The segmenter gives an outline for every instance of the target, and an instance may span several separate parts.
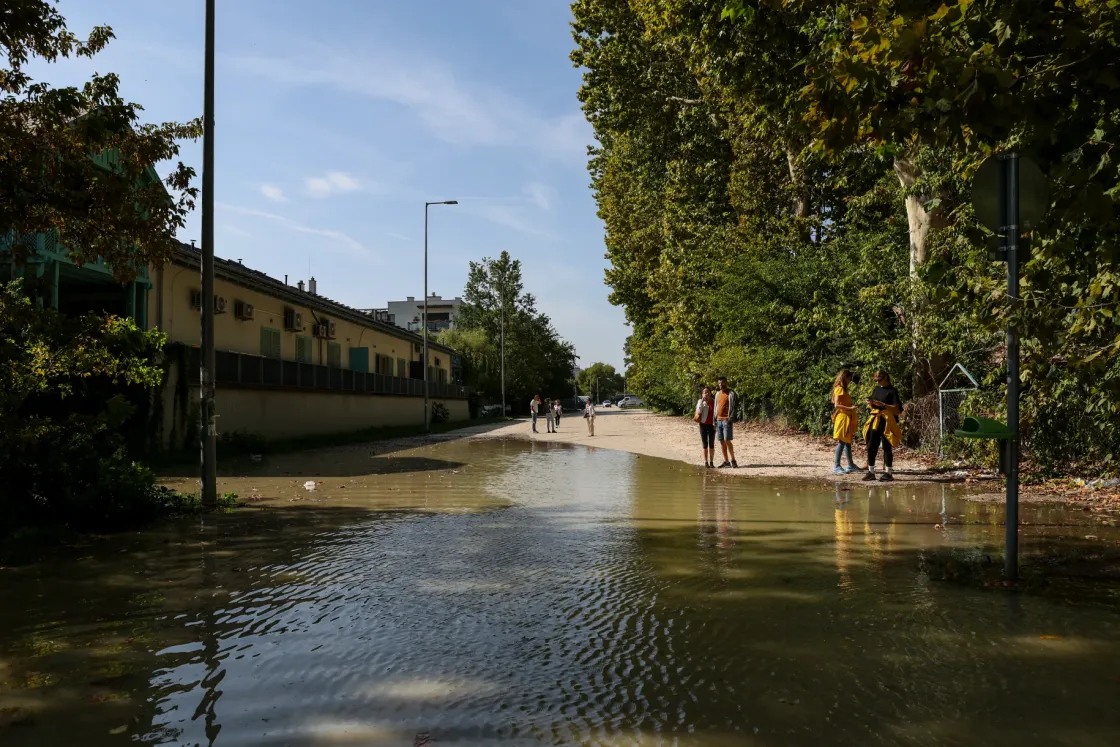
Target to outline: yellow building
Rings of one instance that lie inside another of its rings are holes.
[[[294,286],[232,261],[215,260],[216,407],[219,433],[241,431],[271,439],[359,430],[378,426],[423,423],[423,337],[321,296],[299,283]],[[193,447],[198,395],[200,326],[200,251],[183,244],[169,263],[150,271],[151,288],[147,295],[147,323],[167,334],[171,366],[163,400],[163,444],[167,448]],[[446,406],[452,420],[467,419],[466,388],[454,381],[454,350],[429,341],[429,374],[431,402]]]

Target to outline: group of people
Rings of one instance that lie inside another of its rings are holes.
[[[710,387],[705,386],[697,403],[693,421],[698,422],[703,449],[704,463],[707,468],[715,467],[715,440],[719,441],[723,459],[718,468],[738,468],[733,445],[734,429],[733,425],[737,406],[737,395],[729,386],[726,377],[719,377],[717,390],[714,394]]]
[[[545,414],[547,433],[558,432],[559,425],[563,409],[559,399],[542,400],[541,396],[537,394],[532,399],[529,404],[532,421],[532,433],[540,433],[537,429],[537,420],[540,415]],[[584,406],[584,417],[587,423],[589,436],[594,436],[595,405],[589,396]]]
[[[863,428],[863,435],[867,448],[868,462],[863,481],[893,481],[893,449],[901,443],[901,431],[899,420],[902,410],[902,403],[898,390],[892,385],[889,373],[881,369],[874,374],[875,388],[866,400],[870,415]],[[861,470],[853,461],[852,445],[859,423],[859,409],[853,404],[848,388],[855,378],[850,370],[844,369],[839,372],[834,380],[831,399],[833,407],[832,419],[833,427],[833,437],[836,442],[833,472],[837,474],[846,474]],[[876,479],[875,467],[880,447],[883,453],[884,472]],[[841,455],[846,456],[847,466],[841,467]]]
[[[885,370],[877,370],[874,376],[875,388],[866,400],[870,415],[863,428],[863,436],[867,446],[867,465],[863,480],[893,481],[893,449],[901,443],[899,420],[902,410],[901,398]],[[719,441],[723,458],[719,468],[737,468],[733,443],[733,426],[737,405],[737,394],[729,387],[726,377],[719,377],[717,391],[705,386],[696,405],[694,419],[699,425],[705,467],[715,467],[715,441]],[[836,445],[833,473],[847,474],[861,470],[853,460],[852,445],[859,423],[859,409],[854,405],[847,388],[856,380],[851,370],[843,369],[836,375],[831,392],[833,435]],[[881,448],[885,471],[876,478],[876,464]],[[841,456],[846,456],[847,466],[841,467]]]

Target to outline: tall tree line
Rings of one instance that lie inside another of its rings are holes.
[[[1002,407],[1006,372],[1002,332],[1010,321],[1022,332],[1025,436],[1033,457],[1042,467],[1114,465],[1120,454],[1120,331],[1115,324],[1120,278],[1116,204],[1120,186],[1115,152],[1120,127],[1119,8],[1106,0],[1046,4],[1025,0],[858,0],[838,4],[798,0],[577,0],[573,3],[574,63],[585,70],[579,98],[598,139],[588,163],[606,233],[611,301],[623,307],[633,330],[627,349],[630,387],[661,408],[683,410],[692,404],[697,386],[721,373],[732,377],[749,413],[783,411],[795,425],[818,432],[828,427],[828,383],[839,366],[885,367],[916,405],[908,414],[912,442],[936,411],[935,384],[955,361],[982,375],[982,388],[966,407],[994,414]],[[971,179],[984,157],[1013,148],[1036,159],[1048,173],[1053,205],[1032,235],[1019,298],[1005,297],[1005,266],[988,261],[988,236],[971,211]]]
[[[520,261],[504,251],[496,258],[485,258],[479,262],[471,262],[461,308],[454,328],[441,334],[440,341],[458,350],[463,356],[467,383],[492,403],[501,402],[501,341],[504,329],[505,345],[505,398],[514,413],[526,412],[532,395],[541,394],[542,398],[571,396],[575,357],[574,347],[559,336],[548,316],[537,309],[535,296],[524,291]]]

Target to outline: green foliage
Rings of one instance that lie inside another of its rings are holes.
[[[532,395],[539,394],[546,398],[564,396],[571,388],[571,376],[575,361],[574,347],[559,337],[548,316],[537,310],[535,297],[524,292],[520,262],[503,251],[499,257],[470,263],[470,269],[456,328],[442,333],[439,341],[457,350],[463,357],[465,382],[493,402],[501,402],[501,342],[504,329],[506,401],[518,411],[527,410]]]
[[[1064,4],[968,0],[934,3],[869,0],[838,4],[793,0],[578,0],[573,3],[574,62],[585,70],[580,99],[598,139],[588,164],[606,233],[611,301],[624,307],[633,332],[627,346],[629,387],[661,410],[689,409],[700,386],[720,374],[730,376],[748,413],[764,417],[782,411],[795,425],[818,433],[827,430],[829,384],[839,367],[888,368],[906,400],[925,395],[954,362],[962,362],[985,380],[974,405],[996,415],[1003,405],[1003,331],[1009,322],[1022,332],[1023,428],[1032,461],[1045,470],[1116,468],[1120,449],[1120,329],[1120,238],[1116,205],[1120,176],[1112,150],[1120,139],[1120,81],[1115,77],[1120,7],[1104,0]],[[1047,170],[1054,202],[1043,224],[1034,227],[1019,300],[1006,298],[1005,266],[987,261],[987,235],[971,215],[971,175],[990,152],[1012,148],[1031,155]]]
[[[577,381],[580,391],[585,394],[597,396],[599,400],[610,398],[616,395],[623,394],[624,379],[622,375],[617,373],[613,365],[597,362],[579,371]]]
[[[92,316],[69,320],[32,302],[23,292],[23,281],[13,281],[0,289],[0,473],[6,477],[0,483],[0,535],[20,526],[39,524],[72,524],[100,528],[145,516],[158,509],[162,497],[151,471],[128,456],[125,435],[139,410],[135,402],[144,400],[161,382],[160,352],[164,341],[161,333],[140,331],[131,320]]]
[[[8,64],[0,66],[0,157],[0,235],[12,230],[17,237],[53,232],[78,263],[89,263],[101,256],[122,281],[133,277],[140,266],[167,259],[176,245],[176,233],[182,226],[198,192],[190,184],[195,171],[179,162],[162,183],[150,167],[178,155],[180,139],[196,139],[201,133],[201,123],[139,124],[140,105],[124,101],[118,94],[119,79],[113,74],[95,75],[81,87],[56,88],[31,79],[26,68],[34,58],[48,62],[73,56],[93,57],[114,37],[109,27],[95,27],[85,41],[68,31],[63,18],[48,0],[9,0],[0,14],[0,56]],[[18,240],[13,247],[18,257],[27,248]]]

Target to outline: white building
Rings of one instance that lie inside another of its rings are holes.
[[[423,328],[424,300],[409,296],[405,301],[389,301],[386,309],[369,310],[380,318],[412,332],[421,332]],[[429,334],[437,334],[446,329],[453,328],[462,302],[462,298],[444,299],[432,293],[427,300],[428,314],[427,318]]]

